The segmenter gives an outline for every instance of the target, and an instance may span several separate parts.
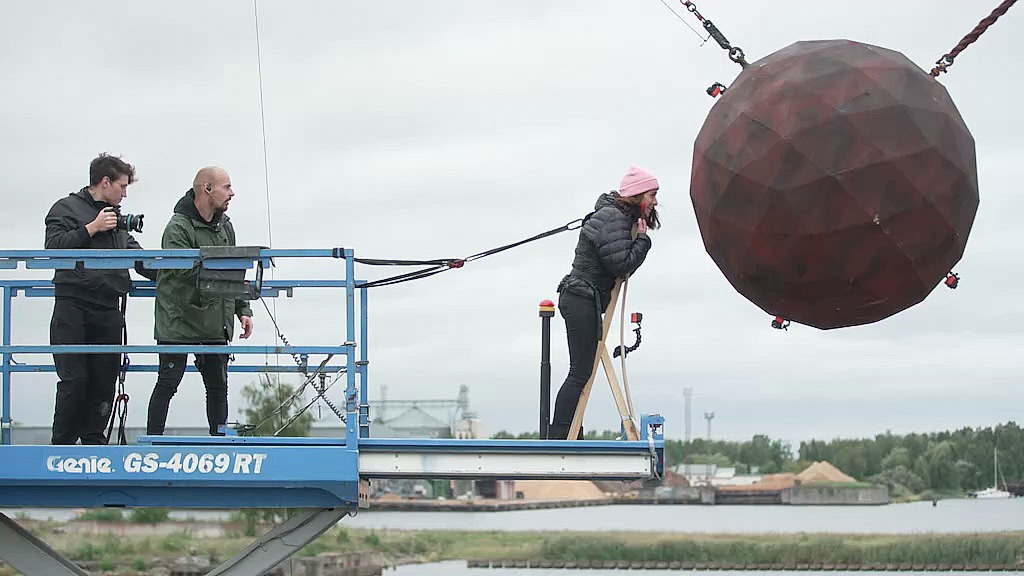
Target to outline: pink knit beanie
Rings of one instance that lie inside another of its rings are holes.
[[[621,181],[619,191],[619,196],[624,197],[628,197],[642,194],[648,191],[660,188],[656,178],[649,172],[635,165],[631,165]]]

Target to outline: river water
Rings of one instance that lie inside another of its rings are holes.
[[[362,510],[356,517],[343,519],[343,525],[358,528],[493,531],[569,530],[578,531],[634,531],[712,533],[928,533],[1024,531],[1024,497],[1007,500],[942,500],[934,507],[930,501],[879,506],[693,505],[620,505],[498,512],[423,512]],[[20,514],[38,519],[69,520],[76,513],[69,509],[0,509],[12,518]],[[212,520],[226,519],[228,512],[192,510],[175,512],[171,515],[179,519]],[[493,569],[489,574],[498,575]]]
[[[849,533],[934,533],[1024,531],[1024,498],[1006,500],[942,500],[934,506],[929,501],[878,506],[692,505],[623,505],[500,512],[360,512],[356,517],[343,520],[347,526],[366,528],[479,530],[494,531],[567,530],[582,531],[641,531],[707,533],[795,533],[806,532]]]

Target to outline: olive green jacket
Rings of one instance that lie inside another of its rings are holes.
[[[155,337],[157,341],[180,342],[224,342],[233,340],[235,316],[253,316],[247,301],[218,297],[210,297],[199,292],[198,264],[189,270],[161,269],[157,280],[155,304]],[[216,214],[210,222],[204,221],[194,204],[194,191],[190,189],[176,204],[173,215],[164,230],[161,242],[162,249],[196,249],[207,246],[235,246],[235,232],[229,218],[224,213]]]

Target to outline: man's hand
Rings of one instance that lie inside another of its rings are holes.
[[[648,229],[647,221],[643,218],[639,218],[637,222],[637,233],[646,233]]]
[[[110,230],[115,228],[117,223],[117,215],[111,206],[102,210],[93,221],[86,225],[86,229],[91,237],[98,233]]]
[[[253,328],[253,322],[251,317],[247,316],[240,316],[239,318],[243,332],[240,337],[243,339],[249,338],[252,332]]]

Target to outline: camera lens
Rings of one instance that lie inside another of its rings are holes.
[[[132,231],[141,233],[143,230],[143,221],[144,215],[126,214],[122,215],[118,214],[116,227],[123,230]]]

